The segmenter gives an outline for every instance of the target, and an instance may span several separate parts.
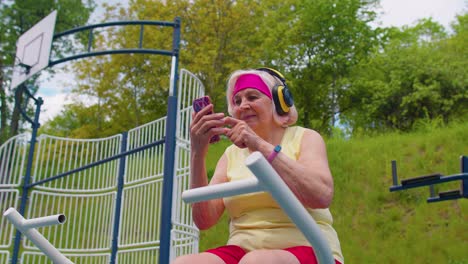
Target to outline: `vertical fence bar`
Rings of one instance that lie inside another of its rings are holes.
[[[89,31],[88,38],[88,42],[87,51],[90,52],[91,52],[92,49],[93,37],[94,39],[93,34],[93,29],[90,29]]]
[[[466,198],[468,198],[468,179],[464,178],[461,182],[461,195]],[[461,156],[460,160],[461,164],[461,173],[468,173],[468,156]]]
[[[140,25],[140,30],[139,43],[138,48],[142,49],[140,48],[142,48],[142,44],[144,35],[144,25],[142,25],[144,24]]]
[[[125,171],[126,161],[127,156],[125,155],[120,158],[118,178],[117,189],[115,209],[114,218],[114,223],[112,239],[112,243],[111,256],[110,263],[112,264],[116,263],[116,257],[118,249],[119,232],[121,212],[122,197],[123,191]],[[122,133],[122,138],[121,153],[125,152],[127,149],[128,132]]]
[[[168,101],[168,105],[165,143],[164,172],[161,215],[160,238],[160,245],[159,264],[168,264],[170,259],[172,220],[172,210],[173,188],[174,174],[175,154],[177,119],[177,115],[178,111],[177,106],[178,57],[179,53],[180,33],[180,18],[176,18],[173,35],[173,49],[171,73],[171,80]]]
[[[398,181],[397,170],[396,160],[392,160],[391,163],[392,174],[393,186],[397,186],[398,185]]]
[[[30,151],[29,149],[27,164],[25,176],[22,189],[22,194],[20,204],[20,209],[19,211],[20,215],[24,216],[26,205],[28,199],[29,183],[30,185],[32,166],[33,160],[36,141],[37,134],[39,126],[40,126],[39,121],[40,112],[41,106],[44,102],[40,96],[37,100],[31,96],[35,101],[36,107],[34,119],[32,123],[32,130],[30,146]],[[18,230],[16,230],[12,258],[10,263],[15,264],[18,262],[18,258],[21,239],[21,232]]]

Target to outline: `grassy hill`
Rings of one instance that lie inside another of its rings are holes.
[[[364,137],[350,140],[338,139],[326,139],[330,166],[334,177],[335,194],[331,209],[334,219],[334,226],[338,233],[346,263],[442,263],[455,264],[468,263],[468,199],[462,199],[433,203],[426,203],[430,190],[426,187],[397,192],[388,192],[392,183],[391,172],[391,160],[397,160],[399,179],[407,178],[439,172],[445,175],[460,173],[459,156],[468,154],[468,124],[460,124],[442,128],[429,124],[415,132],[407,134],[392,133],[373,137]],[[225,215],[219,224],[201,234],[200,250],[225,244],[228,236],[227,218]],[[208,161],[214,161],[208,165],[212,172],[216,161],[229,143],[224,141],[210,148]],[[446,191],[459,188],[461,184],[457,182],[436,185],[436,191]]]

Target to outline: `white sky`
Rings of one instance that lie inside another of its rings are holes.
[[[383,26],[396,26],[400,27],[404,25],[413,25],[418,19],[431,17],[436,21],[448,28],[450,23],[454,21],[456,15],[467,11],[468,1],[458,0],[381,0],[382,12],[381,20]]]
[[[415,24],[418,19],[431,17],[434,20],[448,28],[455,19],[456,15],[467,11],[468,4],[468,0],[381,0],[380,20],[378,18],[378,24],[385,27],[390,26],[395,26],[400,27],[406,25],[410,26]],[[42,97],[44,101],[43,110],[41,114],[40,121],[42,123],[52,118],[62,110],[64,104],[69,103],[71,99],[67,98],[68,90],[64,84],[73,82],[73,74],[57,74],[52,80],[43,82],[37,96]],[[124,2],[126,1],[108,0],[97,0],[98,6],[105,2],[109,4],[119,2]]]

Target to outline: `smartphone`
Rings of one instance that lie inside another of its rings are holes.
[[[193,101],[193,107],[195,112],[198,112],[208,105],[211,104],[211,101],[209,96],[205,96],[198,98]]]
[[[209,96],[205,96],[198,98],[193,101],[193,108],[195,112],[198,112],[208,105],[211,104],[211,101]],[[220,139],[219,135],[215,135],[210,139],[210,143],[215,143],[219,141]],[[211,111],[207,114],[211,114],[212,113]]]

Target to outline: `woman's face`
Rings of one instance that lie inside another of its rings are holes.
[[[273,121],[272,108],[272,104],[271,99],[256,89],[251,88],[247,88],[238,92],[234,95],[232,105],[233,113],[233,117],[245,121],[250,127],[254,128],[261,124],[266,124]]]

